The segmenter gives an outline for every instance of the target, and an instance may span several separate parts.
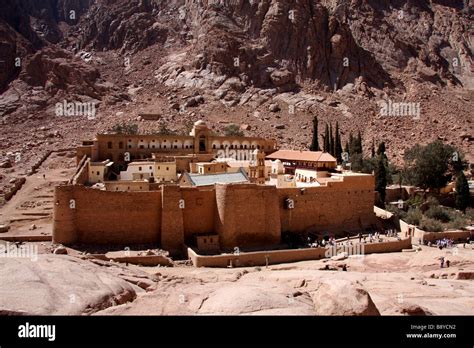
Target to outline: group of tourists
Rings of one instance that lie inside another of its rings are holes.
[[[384,238],[391,237],[397,237],[399,240],[398,232],[394,229],[390,229],[386,230],[382,229],[381,232],[377,231],[373,233],[369,233],[368,235],[363,235],[361,232],[357,235],[359,243],[366,243],[383,242]],[[324,239],[312,241],[308,236],[308,241],[307,246],[312,248],[321,247],[334,247],[338,245],[351,246],[358,243],[356,241],[351,241],[349,237],[344,241],[337,242],[334,236],[330,236],[328,240]]]
[[[445,260],[445,258],[444,257],[440,257],[440,268],[443,268],[445,264],[448,269],[450,266],[450,262],[449,260]]]

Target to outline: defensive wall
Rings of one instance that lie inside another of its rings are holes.
[[[191,248],[187,248],[187,253],[192,262],[195,267],[243,267],[262,266],[274,264],[296,262],[308,260],[317,260],[327,257],[328,249],[319,247],[317,248],[294,249],[261,251],[253,252],[239,252],[238,254],[204,255],[200,255]],[[366,244],[360,244],[362,252],[361,255],[365,255],[375,253],[399,252],[405,249],[411,249],[411,238],[401,240],[382,242],[377,242]]]
[[[471,231],[455,230],[450,231],[434,232],[425,231],[419,228],[414,225],[411,225],[400,219],[400,228],[402,236],[410,236],[414,239],[417,244],[420,239],[424,242],[431,241],[431,242],[446,238],[451,239],[456,242],[461,241],[465,241],[468,237],[472,238],[473,234]]]
[[[336,182],[328,182],[326,186],[307,188],[279,189],[273,186],[250,184],[216,184],[213,188],[181,187],[174,185],[163,185],[160,190],[131,192],[97,190],[81,185],[65,185],[56,187],[53,226],[53,238],[56,243],[69,244],[76,243],[123,244],[157,243],[170,252],[185,252],[184,244],[192,244],[194,235],[209,234],[218,234],[221,250],[250,247],[257,247],[280,244],[282,232],[304,233],[309,232],[338,234],[349,231],[356,231],[376,223],[373,211],[374,197],[372,176],[347,176]]]

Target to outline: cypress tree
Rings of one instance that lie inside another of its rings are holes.
[[[320,151],[319,143],[318,138],[318,119],[316,115],[313,120],[313,135],[312,142],[310,147],[310,151]]]
[[[339,126],[337,121],[336,124],[336,128],[335,147],[335,154],[338,161],[338,162],[342,162],[342,145],[341,140]]]
[[[331,123],[329,126],[329,153],[334,156],[334,138],[333,134],[332,125]]]
[[[355,154],[354,147],[355,144],[354,139],[352,132],[353,131],[350,131],[349,138],[349,151],[350,155],[354,155]]]
[[[456,187],[456,195],[455,202],[457,209],[462,210],[464,213],[469,204],[470,195],[468,182],[465,176],[463,171],[460,171],[457,177],[456,182],[455,189]]]
[[[371,150],[371,157],[374,158],[375,158],[375,145],[374,138],[372,143]]]
[[[330,140],[329,135],[329,127],[327,123],[326,123],[324,139],[324,143],[323,150],[325,152],[329,152],[330,147],[329,144]]]
[[[383,153],[384,155],[386,150],[385,144],[386,143],[382,142],[378,145],[377,154],[378,155],[379,155]]]
[[[387,176],[386,172],[384,154],[379,154],[378,159],[375,169],[375,190],[379,193],[379,197],[381,202],[381,206],[384,207],[385,205],[386,190],[387,182]]]
[[[361,133],[359,129],[358,134],[358,135],[355,142],[356,144],[355,152],[361,154],[363,153],[362,146],[362,142]]]

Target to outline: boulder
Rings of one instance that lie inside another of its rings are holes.
[[[270,78],[273,84],[278,87],[281,86],[294,82],[294,75],[289,71],[285,69],[283,70],[277,70],[273,71],[270,75]]]
[[[415,316],[421,316],[434,315],[429,310],[421,306],[414,304],[406,304],[401,307],[400,312],[400,313],[404,315]]]
[[[72,315],[89,314],[108,307],[125,303],[135,299],[138,291],[144,290],[118,277],[124,271],[111,266],[106,268],[85,260],[78,259],[67,255],[39,255],[38,259],[34,261],[28,258],[0,258],[0,294],[0,313],[6,311],[14,313],[23,312],[32,315]]]
[[[277,103],[273,103],[269,105],[269,111],[273,112],[277,112],[281,110],[280,106]]]
[[[59,255],[63,255],[68,254],[68,252],[66,248],[62,246],[58,246],[60,247],[55,248],[53,252],[53,254]]]
[[[319,315],[334,315],[357,316],[373,316],[380,315],[379,311],[372,300],[369,294],[360,284],[344,280],[333,279],[329,282],[321,284],[317,291],[312,293],[312,297],[316,313]]]

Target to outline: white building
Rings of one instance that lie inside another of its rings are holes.
[[[176,162],[163,162],[147,161],[145,162],[133,162],[129,163],[126,171],[121,171],[120,174],[119,180],[124,181],[149,180],[152,176],[156,182],[175,182],[177,179]]]

